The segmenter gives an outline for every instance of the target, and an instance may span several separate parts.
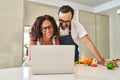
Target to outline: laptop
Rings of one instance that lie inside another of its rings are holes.
[[[32,74],[62,74],[73,73],[74,71],[74,62],[75,46],[73,45],[32,45],[31,48],[31,70]]]

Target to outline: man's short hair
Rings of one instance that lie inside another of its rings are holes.
[[[61,6],[58,12],[58,16],[60,12],[65,13],[71,12],[72,14],[72,19],[74,15],[74,11],[73,8],[68,5],[64,5],[62,6]]]

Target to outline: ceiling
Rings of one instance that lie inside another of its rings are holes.
[[[97,13],[101,13],[101,14],[107,14],[107,15],[110,15],[110,14],[116,14],[116,12],[118,9],[120,9],[120,0],[63,0],[63,1],[70,1],[70,2],[77,3],[77,4],[82,4],[87,6],[93,7],[94,9],[97,9],[98,8],[99,10],[93,11]],[[100,8],[99,7],[104,8],[100,10]],[[104,7],[102,7],[103,5]],[[108,7],[107,9],[106,7]],[[106,7],[105,7],[106,4]],[[108,5],[108,4],[110,4]],[[115,5],[113,6],[113,5]],[[104,7],[105,7],[105,8]],[[105,9],[106,8],[106,9]]]
[[[94,7],[101,5],[110,1],[114,1],[112,0],[62,0],[65,1],[69,1],[77,3],[82,4],[89,6]]]
[[[118,9],[120,9],[120,0],[27,0],[30,1],[39,3],[46,4],[54,6],[60,6],[66,4],[70,5],[75,9],[88,11],[96,13],[103,13],[108,12],[106,13],[113,12],[113,10],[116,11]]]

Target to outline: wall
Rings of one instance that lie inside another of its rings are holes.
[[[58,11],[59,7],[48,5],[38,3],[32,2],[25,0],[25,8],[24,12],[25,10],[24,14],[25,12],[24,25],[26,26],[30,26],[30,28],[33,24],[36,18],[39,16],[47,14],[53,16],[57,22],[58,18]],[[76,9],[75,12],[74,19],[78,19],[79,17],[76,15],[78,11]]]
[[[103,57],[107,59],[110,58],[109,53],[110,52],[109,47],[109,16],[98,14],[93,13],[85,11],[80,11],[80,21],[87,31],[90,38],[97,48],[101,55]],[[90,58],[90,57],[94,57],[93,54],[92,55],[90,51],[85,44],[81,41],[80,42],[80,49],[81,57],[84,56],[86,56]]]
[[[58,8],[53,6],[46,5],[32,2],[26,1],[25,2],[25,17],[24,22],[25,20],[24,25],[32,26],[36,18],[39,16],[47,14],[53,16],[57,21],[57,16]]]
[[[110,15],[110,53],[111,59],[114,59],[119,58],[120,60],[120,34],[119,36],[120,32],[120,15]]]
[[[1,27],[0,32],[0,68],[4,68],[15,67],[21,66],[22,62],[22,55],[23,49],[22,45],[23,41],[23,0],[1,0],[0,3],[0,29]]]
[[[101,56],[102,56],[107,59],[111,58],[110,57],[110,47],[109,43],[110,45],[109,32],[109,16],[106,15],[96,14],[96,43],[97,41],[96,46],[97,44],[96,48],[97,46],[99,53],[100,51]]]
[[[120,36],[119,38],[120,30],[119,32],[120,28],[120,15],[117,15],[116,12],[117,9],[120,9],[120,6],[109,10],[108,10],[101,12],[101,14],[105,14],[109,15],[109,19],[110,25],[109,23],[110,27],[109,26],[110,30],[110,58],[113,59],[119,58],[120,60],[120,52],[119,54],[120,50]]]
[[[96,30],[96,23],[95,14],[90,12],[85,11],[81,11],[80,9],[79,13],[80,17],[79,16],[79,20],[86,30],[90,38],[95,45],[96,45],[96,32],[95,34]],[[95,56],[92,55],[94,54],[91,54],[90,50],[88,48],[83,42],[84,41],[80,41],[80,53],[81,57],[85,56],[90,58]]]

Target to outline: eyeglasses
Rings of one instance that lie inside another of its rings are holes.
[[[53,31],[53,26],[51,25],[47,26],[42,26],[42,30],[45,31],[47,31],[47,29],[51,31],[52,29]]]
[[[63,23],[68,24],[70,24],[71,20],[65,20],[67,21],[60,19],[59,18],[59,22],[63,24]]]

